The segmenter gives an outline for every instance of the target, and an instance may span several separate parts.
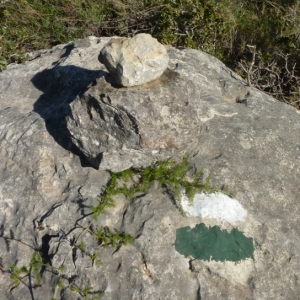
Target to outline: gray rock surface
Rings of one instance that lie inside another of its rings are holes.
[[[299,166],[300,148],[300,115],[298,111],[252,88],[214,57],[196,50],[167,48],[170,59],[168,70],[157,80],[137,87],[123,88],[113,86],[106,69],[97,60],[99,52],[110,39],[91,37],[38,53],[37,58],[22,65],[10,65],[6,71],[0,73],[0,145],[0,299],[49,299],[53,297],[57,276],[47,270],[43,272],[42,285],[28,288],[31,279],[26,277],[17,289],[10,278],[8,263],[28,266],[33,250],[39,250],[53,266],[59,266],[70,249],[71,239],[81,233],[80,225],[85,226],[90,218],[90,206],[96,204],[97,197],[110,178],[108,171],[118,171],[132,166],[143,167],[162,159],[179,158],[188,153],[193,164],[211,177],[211,184],[217,187],[227,186],[228,190],[247,212],[247,218],[234,226],[260,244],[252,258],[238,263],[196,260],[179,254],[174,247],[177,229],[203,222],[211,226],[217,225],[230,231],[233,225],[224,220],[208,217],[183,217],[173,203],[168,193],[155,184],[147,195],[128,202],[122,194],[116,197],[116,206],[100,217],[95,225],[128,232],[137,238],[133,243],[116,249],[110,247],[102,248],[88,233],[82,237],[89,252],[99,253],[103,264],[96,268],[87,256],[74,252],[67,256],[63,273],[70,283],[83,288],[91,286],[94,292],[104,291],[104,299],[283,299],[297,299],[299,294],[300,258],[299,218],[300,174]],[[78,299],[79,295],[66,287],[56,295],[58,299]]]
[[[115,80],[116,84],[127,87],[130,86],[134,86],[149,82],[161,76],[168,66],[169,58],[165,47],[149,34],[142,33],[130,38],[113,38],[101,51],[99,57],[99,61],[104,64]]]

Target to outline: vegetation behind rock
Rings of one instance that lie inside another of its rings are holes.
[[[5,69],[6,65],[13,62],[23,62],[26,58],[25,53],[40,49],[44,49],[62,43],[91,35],[102,36],[132,36],[137,33],[144,32],[150,33],[162,43],[199,49],[217,57],[247,80],[248,84],[256,87],[282,101],[300,108],[300,67],[299,63],[300,53],[300,0],[269,0],[264,1],[232,0],[217,1],[213,0],[146,0],[142,1],[132,0],[43,0],[1,0],[0,5],[0,69]]]

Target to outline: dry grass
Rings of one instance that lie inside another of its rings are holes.
[[[82,0],[1,0],[0,5],[0,70],[5,69],[6,65],[13,62],[20,63],[26,59],[26,53],[34,50],[47,48],[51,46],[91,35],[100,36],[132,36],[140,32],[150,33],[160,41],[167,44],[195,48],[209,53],[217,57],[241,75],[249,79],[247,72],[253,62],[253,56],[247,45],[254,46],[258,54],[255,58],[254,66],[261,66],[276,65],[277,75],[281,84],[289,81],[288,85],[272,89],[272,95],[282,101],[290,103],[299,108],[300,104],[300,91],[296,85],[300,76],[300,0],[277,0],[255,1],[226,0],[222,1],[212,0]],[[268,80],[266,72],[255,72],[251,74],[251,84],[269,93],[270,87],[264,88],[263,81]],[[289,57],[287,66],[285,60],[279,57],[278,53]],[[289,70],[293,71],[293,81],[285,77],[290,75]],[[273,92],[280,89],[280,93]]]

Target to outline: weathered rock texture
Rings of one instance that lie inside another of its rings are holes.
[[[136,35],[132,38],[113,38],[101,51],[99,57],[99,61],[104,64],[115,80],[115,83],[122,86],[134,86],[149,82],[161,76],[168,66],[169,58],[165,47],[161,44],[149,34],[142,33]]]
[[[89,38],[38,53],[35,59],[23,65],[12,65],[4,72],[0,73],[0,244],[1,269],[0,278],[0,299],[52,299],[57,275],[47,271],[43,273],[42,285],[28,288],[29,278],[25,278],[18,288],[14,288],[8,272],[8,264],[28,265],[34,249],[39,250],[53,266],[59,266],[70,249],[71,240],[89,220],[90,206],[95,204],[98,195],[110,178],[107,170],[118,171],[132,166],[143,167],[162,159],[179,158],[188,153],[195,166],[211,176],[211,184],[217,187],[227,186],[228,190],[247,212],[246,220],[236,222],[235,227],[260,244],[254,254],[254,259],[248,259],[239,263],[195,260],[191,257],[185,257],[176,252],[174,245],[177,228],[203,223],[229,230],[234,226],[224,220],[209,217],[183,217],[174,205],[166,191],[155,185],[147,195],[129,202],[121,194],[117,198],[117,206],[100,218],[95,226],[101,225],[127,232],[136,237],[135,242],[116,250],[110,247],[103,249],[87,233],[82,237],[90,253],[99,253],[103,264],[96,268],[87,256],[74,251],[68,256],[63,273],[70,283],[83,288],[90,286],[96,291],[105,291],[104,299],[270,299],[299,299],[300,256],[299,218],[300,178],[299,162],[300,150],[300,115],[298,111],[250,87],[217,59],[199,51],[168,48],[169,68],[164,75],[150,83],[128,89],[112,86],[106,68],[97,61],[99,52],[110,38]],[[65,289],[56,295],[58,299],[78,299],[78,294]]]

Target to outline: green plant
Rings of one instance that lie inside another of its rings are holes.
[[[79,294],[83,299],[88,300],[95,300],[99,299],[103,297],[104,293],[102,293],[95,295],[91,297],[90,298],[89,293],[91,293],[93,289],[94,288],[90,287],[81,288],[75,285],[72,285],[71,288],[71,290]]]
[[[35,251],[32,255],[28,268],[27,266],[23,266],[19,268],[10,263],[8,264],[9,268],[10,277],[14,282],[14,287],[18,287],[24,278],[28,276],[35,278],[36,284],[39,285],[41,284],[41,268],[47,264],[44,264],[41,256],[39,252]]]
[[[203,50],[222,59],[224,45],[219,42],[230,32],[231,28],[234,24],[232,19],[228,17],[228,12],[226,6],[219,1],[173,0],[175,1],[163,1],[164,6],[158,14],[154,15],[151,19],[155,27],[153,34],[161,40],[162,42],[178,46],[190,47]]]
[[[106,247],[110,245],[113,247],[117,247],[118,245],[123,244],[125,245],[129,243],[134,241],[134,237],[130,236],[129,234],[117,232],[111,232],[109,228],[101,227],[97,230],[97,231],[93,233],[96,238],[99,244],[104,246],[102,247]]]
[[[25,266],[21,266],[23,267],[18,268],[12,264],[10,262],[8,265],[9,267],[9,271],[7,271],[11,274],[10,277],[14,282],[14,286],[17,287],[21,284],[20,283],[24,277],[28,276],[29,272],[28,268]]]
[[[115,205],[114,195],[123,194],[131,201],[140,196],[147,194],[151,186],[156,182],[165,187],[170,195],[176,202],[179,209],[183,212],[180,204],[181,192],[184,189],[191,202],[196,192],[201,191],[212,192],[216,190],[209,186],[209,177],[203,182],[203,171],[194,172],[192,164],[188,162],[188,158],[186,155],[179,164],[172,160],[159,162],[143,169],[130,169],[117,173],[111,173],[111,177],[103,193],[99,195],[97,206],[90,208],[93,213],[93,217],[86,226],[76,223],[83,229],[78,235],[70,240],[70,249],[65,255],[60,266],[54,266],[44,262],[40,251],[35,251],[32,256],[29,265],[18,268],[9,263],[9,271],[11,278],[14,282],[14,286],[18,287],[25,277],[30,276],[34,278],[37,285],[41,285],[41,272],[42,268],[47,268],[57,276],[57,282],[54,293],[53,299],[57,299],[57,294],[60,289],[68,288],[77,293],[84,299],[98,299],[104,293],[100,292],[93,292],[91,287],[81,288],[74,283],[70,284],[68,278],[64,276],[65,262],[73,250],[78,249],[92,260],[93,265],[101,264],[99,257],[99,253],[89,251],[86,245],[82,239],[83,235],[88,232],[97,240],[99,246],[106,247],[119,247],[134,241],[134,237],[126,233],[117,231],[113,231],[106,227],[100,226],[98,229],[94,224],[101,215],[106,213],[106,209]]]
[[[18,62],[23,62],[26,58],[26,52],[29,52],[50,47],[57,44],[94,34],[98,27],[100,27],[108,7],[105,0],[99,1],[83,0],[85,1],[73,0],[68,0],[62,1],[54,0],[48,1],[29,0],[25,1],[1,1],[0,6],[0,69],[3,69],[7,63]]]
[[[203,183],[203,174],[202,170],[197,171],[193,176],[193,178],[188,178],[188,172],[191,172],[193,168],[192,164],[188,162],[188,158],[186,155],[179,164],[172,160],[159,162],[154,165],[141,170],[137,169],[131,169],[116,173],[111,173],[111,179],[104,193],[99,196],[98,202],[98,206],[91,208],[96,219],[101,214],[105,213],[105,207],[113,207],[114,203],[113,196],[119,194],[123,194],[130,200],[134,199],[134,197],[146,194],[155,181],[167,189],[174,199],[178,207],[181,211],[181,191],[184,189],[189,199],[192,201],[195,193],[203,191],[208,192],[213,192],[216,190],[209,185],[209,176]]]

